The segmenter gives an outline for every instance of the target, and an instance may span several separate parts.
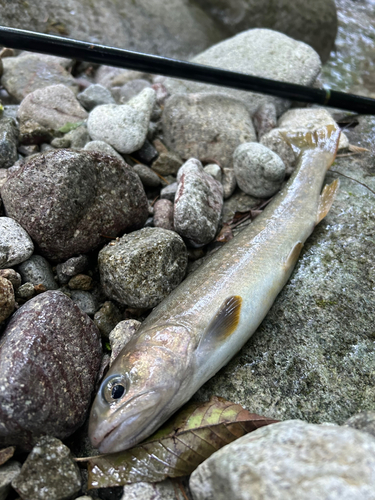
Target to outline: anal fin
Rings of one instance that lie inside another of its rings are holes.
[[[332,205],[339,187],[339,179],[335,179],[331,184],[325,186],[321,194],[320,199],[317,215],[316,221],[316,225],[327,215]]]

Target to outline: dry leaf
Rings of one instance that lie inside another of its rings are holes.
[[[225,445],[246,434],[260,427],[271,424],[278,421],[247,412],[241,405],[232,403],[217,397],[213,397],[207,402],[202,404],[192,403],[185,406],[153,435],[145,441],[131,449],[117,453],[88,458],[89,462],[88,467],[89,472],[88,483],[88,488],[98,488],[120,486],[135,482],[156,482],[161,481],[168,477],[178,477],[189,475],[201,463],[213,453]]]
[[[365,152],[370,152],[370,150],[362,147],[357,146],[350,144],[349,143],[349,148],[348,146],[349,151],[359,154]]]

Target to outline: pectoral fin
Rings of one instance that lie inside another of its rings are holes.
[[[197,350],[201,353],[216,347],[220,343],[230,336],[236,329],[239,323],[242,300],[241,296],[229,296],[222,304],[214,317],[209,324],[200,342]]]
[[[293,269],[299,257],[301,251],[303,247],[303,243],[301,242],[297,242],[291,250],[284,262],[284,266],[286,270],[288,270],[292,267]]]
[[[330,209],[334,200],[339,187],[339,179],[335,179],[331,184],[325,186],[320,197],[320,200],[317,215],[316,221],[316,225],[326,216]]]

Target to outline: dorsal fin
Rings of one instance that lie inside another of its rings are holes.
[[[231,296],[224,300],[224,301],[215,315],[209,324],[202,338],[199,343],[197,351],[203,352],[215,347],[229,337],[236,329],[239,323],[242,300],[241,296]]]

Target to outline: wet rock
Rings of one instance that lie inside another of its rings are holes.
[[[88,259],[86,255],[82,255],[70,258],[65,262],[57,265],[56,270],[59,282],[66,285],[71,277],[83,272],[87,269],[89,264]]]
[[[157,151],[151,143],[146,139],[144,143],[141,148],[133,153],[132,156],[133,157],[142,163],[150,164],[158,155]]]
[[[8,280],[12,283],[14,290],[17,290],[21,284],[21,278],[20,274],[15,271],[16,270],[9,268],[11,269],[0,269],[0,277],[4,278]]]
[[[110,366],[123,348],[131,339],[135,334],[142,322],[132,319],[120,321],[115,327],[109,334],[109,339],[111,347],[111,353]]]
[[[168,185],[161,190],[160,194],[160,198],[163,199],[167,199],[173,202],[175,197],[176,191],[177,193],[178,183],[176,182],[173,183]]]
[[[189,483],[195,500],[235,498],[239,500],[253,498],[262,498],[282,500],[295,500],[300,499],[313,500],[320,498],[331,500],[338,498],[371,500],[375,485],[375,438],[353,429],[330,425],[314,425],[297,420],[278,423],[261,428],[237,440],[214,453],[193,472]]]
[[[222,177],[223,195],[224,199],[226,199],[230,197],[234,192],[237,186],[237,183],[234,171],[232,168],[224,168],[223,170]]]
[[[69,294],[71,299],[79,308],[83,312],[90,316],[94,316],[94,315],[98,308],[98,304],[93,296],[90,292],[81,290],[71,290]]]
[[[15,122],[13,118],[4,117],[0,119],[0,168],[9,168],[17,161],[18,157],[17,147],[18,141],[18,137],[19,133]]]
[[[94,321],[98,328],[103,337],[108,337],[110,333],[123,318],[121,313],[117,307],[110,301],[106,301],[96,313],[95,312]]]
[[[127,103],[123,105],[115,105],[111,104],[98,106],[91,111],[88,121],[88,128],[91,138],[95,140],[105,141],[121,153],[125,154],[129,154],[139,149],[145,141],[151,114],[155,103],[155,92],[152,88],[147,88]]]
[[[111,155],[118,159],[123,165],[126,165],[126,163],[122,156],[111,146],[105,142],[103,141],[91,141],[86,144],[83,149],[86,151],[97,151],[107,155]]]
[[[141,482],[130,484],[124,486],[122,500],[186,500],[187,496],[175,482],[171,479],[167,479],[158,483],[153,483]]]
[[[371,434],[375,439],[375,411],[363,411],[349,418],[344,424],[350,427]]]
[[[53,260],[62,260],[81,253],[85,253],[106,240],[105,236],[115,236],[121,231],[129,230],[142,226],[148,216],[148,206],[143,187],[138,177],[130,168],[119,163],[115,158],[98,153],[83,151],[59,150],[37,156],[23,164],[21,168],[8,178],[1,190],[1,194],[7,213],[19,221],[38,245],[40,253]]]
[[[35,288],[33,283],[27,282],[26,282],[19,287],[17,291],[17,300],[22,299],[24,299],[24,301],[31,299],[35,294]]]
[[[255,131],[249,114],[242,101],[223,93],[212,93],[178,94],[170,97],[166,102],[162,118],[164,139],[167,146],[178,154],[181,158],[186,160],[192,157],[206,162],[217,161],[224,167],[232,167],[232,153],[241,143],[256,141]]]
[[[154,226],[170,230],[174,229],[173,217],[173,213],[174,209],[173,202],[167,199],[160,199],[155,202],[154,208],[154,216],[153,220]]]
[[[277,114],[275,106],[273,103],[265,103],[260,106],[253,116],[253,120],[259,142],[262,136],[269,132],[276,127],[277,121]]]
[[[29,259],[23,262],[18,268],[24,282],[29,282],[34,285],[38,285],[40,284],[44,285],[47,290],[54,290],[58,288],[58,286],[54,278],[54,275],[51,266],[47,260],[43,257],[39,255],[32,255]]]
[[[33,242],[28,234],[20,225],[17,221],[10,217],[0,217],[0,268],[11,267],[24,261],[30,257],[34,250]]]
[[[99,254],[99,267],[103,288],[107,295],[123,304],[137,308],[150,308],[155,306],[159,303],[180,283],[184,276],[187,264],[187,251],[182,239],[174,232],[159,228],[145,228],[124,236],[117,241],[113,242],[102,249]]]
[[[43,436],[36,444],[23,465],[20,474],[12,481],[12,485],[22,498],[44,500],[67,500],[80,491],[81,487],[81,477],[79,469],[72,456],[69,449],[60,440],[50,436]]]
[[[275,128],[270,131],[262,136],[259,143],[268,148],[280,157],[284,164],[286,168],[286,175],[291,175],[296,165],[297,158],[292,149],[287,143],[282,136],[278,128]]]
[[[219,165],[215,163],[211,163],[213,164],[209,164],[204,167],[204,171],[215,179],[220,182],[222,182],[222,171]]]
[[[158,187],[160,184],[160,180],[157,174],[149,167],[145,165],[141,164],[135,164],[133,168],[133,171],[137,173],[141,180],[143,185],[146,187]]]
[[[30,300],[14,314],[4,333],[0,350],[0,442],[2,446],[10,444],[19,446],[23,449],[30,449],[41,435],[50,434],[63,439],[70,435],[83,423],[90,403],[95,381],[101,358],[101,345],[99,332],[88,316],[82,313],[72,301],[59,291],[48,291]]]
[[[343,423],[355,413],[374,409],[375,387],[371,381],[375,361],[372,293],[375,281],[375,243],[372,236],[375,231],[375,198],[366,187],[340,176],[340,188],[330,211],[306,242],[291,278],[281,292],[257,331],[231,362],[200,390],[196,397],[204,402],[213,394],[237,401],[254,412],[278,419],[304,419],[313,423],[328,422]],[[335,169],[362,182],[375,190],[373,157],[369,152],[357,157],[336,157]],[[357,127],[347,131],[350,143],[371,149],[375,139],[375,118],[363,117]],[[331,182],[338,175],[328,172],[326,181]]]
[[[0,467],[0,500],[6,500],[11,489],[11,482],[16,479],[19,474],[21,470],[21,466],[18,462],[11,460]]]
[[[208,174],[205,173],[201,164],[197,159],[190,159],[180,168],[177,178],[179,182],[174,203],[174,226],[176,231],[195,245],[203,245],[209,243],[214,237],[217,231],[223,204],[223,190],[222,185]]]
[[[158,157],[153,163],[152,166],[153,170],[160,174],[164,176],[169,175],[175,175],[178,171],[181,166],[182,166],[183,162],[180,157],[172,152],[162,152]]]
[[[266,29],[251,29],[213,46],[193,58],[192,62],[271,79],[311,86],[320,72],[321,64],[318,54],[310,47],[287,36],[277,32]],[[290,102],[280,98],[272,97],[234,89],[226,89],[226,93],[243,100],[252,116],[260,106],[267,102],[271,102],[275,104],[278,116],[290,106]],[[168,78],[161,81],[171,94],[179,93],[216,92],[223,93],[222,87],[214,87],[210,85],[197,82],[184,81]]]
[[[237,183],[240,189],[249,195],[260,198],[268,198],[274,195],[280,189],[285,177],[286,168],[279,156],[272,151],[261,144],[254,142],[250,142],[241,145],[236,149],[233,158],[234,170]]]
[[[99,84],[93,84],[88,87],[82,92],[77,95],[77,99],[84,108],[88,111],[90,111],[94,108],[99,105],[108,104],[115,104],[115,100],[114,100],[110,91],[105,87]]]
[[[76,94],[78,90],[78,85],[75,80],[65,68],[67,60],[58,57],[40,54],[28,53],[22,53],[16,57],[10,57],[3,60],[4,72],[1,82],[8,92],[18,100],[21,101],[29,94],[39,89],[53,85],[62,85],[68,88]]]
[[[125,84],[119,89],[119,93],[120,101],[123,104],[127,102],[131,99],[137,95],[143,90],[147,88],[151,87],[151,83],[149,81],[142,79],[135,79],[130,81]]]
[[[0,323],[6,319],[11,315],[15,308],[15,299],[13,286],[11,282],[7,279],[0,276]]]
[[[87,275],[82,274],[78,274],[70,279],[68,283],[68,287],[73,290],[83,290],[87,291],[93,288],[93,281],[91,277]]]
[[[80,122],[86,119],[88,115],[84,108],[80,105],[71,89],[64,85],[60,84],[58,85],[52,85],[44,88],[38,89],[27,95],[21,103],[18,112],[18,116],[21,128],[26,128],[35,124],[48,130],[57,130],[70,123]]]

